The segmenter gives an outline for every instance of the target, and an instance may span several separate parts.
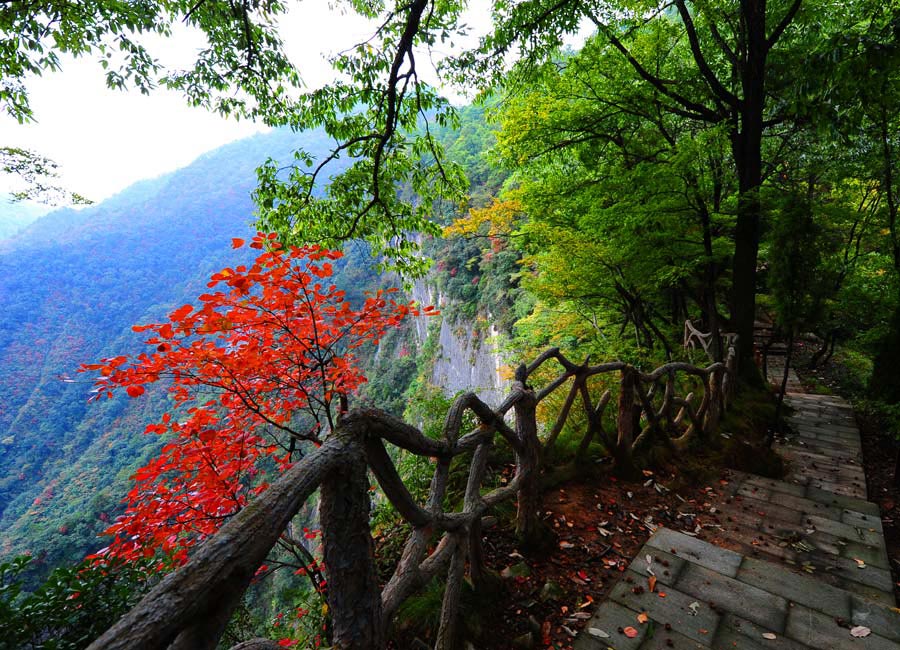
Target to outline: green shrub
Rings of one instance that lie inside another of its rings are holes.
[[[87,561],[74,566],[56,568],[41,586],[31,593],[24,593],[22,589],[31,560],[29,556],[22,556],[0,565],[0,650],[79,650],[86,647],[125,613],[152,584],[154,572],[148,563],[123,563],[100,567]]]

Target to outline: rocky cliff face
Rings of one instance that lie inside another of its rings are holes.
[[[503,356],[497,345],[498,332],[492,323],[486,329],[476,328],[474,323],[461,321],[455,322],[446,316],[442,319],[437,337],[438,348],[430,382],[442,388],[445,395],[450,396],[462,391],[473,391],[490,406],[498,406],[505,396],[508,382],[501,371],[505,363]],[[417,281],[413,288],[412,297],[423,305],[432,304],[445,307],[443,295],[423,281]],[[415,330],[419,345],[424,344],[428,333],[428,319],[423,316],[416,319]]]

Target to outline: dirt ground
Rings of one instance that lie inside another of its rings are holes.
[[[508,648],[571,648],[575,635],[584,627],[595,607],[618,581],[624,571],[657,525],[693,532],[700,523],[692,513],[701,509],[706,493],[703,487],[669,491],[665,486],[673,481],[673,475],[646,473],[645,482],[626,483],[610,477],[565,485],[547,492],[543,502],[543,520],[555,533],[554,547],[544,553],[525,556],[519,552],[512,535],[487,534],[485,542],[489,565],[497,572],[505,575],[527,573],[504,580],[507,601],[499,615],[482,633],[476,646],[481,650],[504,650]]]

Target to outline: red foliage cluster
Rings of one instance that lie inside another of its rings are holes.
[[[419,313],[413,304],[401,304],[387,297],[393,290],[371,294],[358,309],[345,302],[344,292],[323,283],[333,272],[331,263],[342,254],[312,246],[283,249],[273,235],[258,234],[249,247],[263,251],[250,267],[226,268],[212,276],[209,288],[218,290],[199,296],[200,305],[185,305],[169,314],[169,322],[134,327],[135,331],[152,333],[146,341],[154,350],[132,358],[121,356],[82,366],[81,370],[98,371],[97,398],[122,389],[131,397],[143,395],[146,386],[165,379],[175,407],[145,431],[170,436],[161,453],[136,472],[125,513],[105,531],[114,541],[100,554],[129,559],[161,553],[183,563],[191,546],[212,534],[253,496],[266,489],[272,474],[289,466],[298,441],[318,442],[332,428],[336,400],[356,390],[365,380],[352,351],[367,343],[377,344],[387,329],[398,326],[407,315]],[[235,249],[245,244],[236,238]]]

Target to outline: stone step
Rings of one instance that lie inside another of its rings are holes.
[[[900,650],[900,614],[891,607],[821,581],[812,576],[791,574],[778,565],[743,555],[662,527],[649,539],[604,603],[597,608],[584,631],[575,639],[574,650],[644,650],[668,648],[730,650],[782,649],[787,650]],[[871,633],[858,639],[849,634],[852,626],[866,626]],[[650,574],[658,578],[655,592],[649,589]],[[623,631],[631,626],[638,633],[631,639]],[[647,614],[647,623],[638,621],[639,614]]]
[[[805,485],[730,471],[718,490],[708,492],[707,511],[714,516],[715,524],[707,524],[701,533],[704,539],[747,556],[779,563],[783,572],[790,574],[813,574],[826,583],[861,595],[876,601],[893,604],[893,586],[878,505],[853,496],[820,489],[813,481]]]
[[[787,403],[794,411],[788,420],[795,431],[779,441],[776,449],[789,464],[789,473],[785,480],[840,495],[864,500],[867,495],[867,486],[862,464],[861,442],[852,409],[844,399],[837,396],[828,396],[793,393],[786,396]]]

